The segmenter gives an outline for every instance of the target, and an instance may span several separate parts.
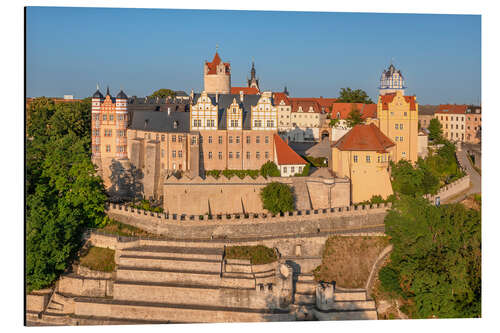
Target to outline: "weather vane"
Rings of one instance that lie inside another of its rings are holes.
[[[218,50],[218,44],[216,44],[216,53]]]

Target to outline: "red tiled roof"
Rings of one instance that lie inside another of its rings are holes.
[[[285,103],[285,105],[291,105],[290,100],[286,93],[280,92],[276,92],[278,93],[273,93],[274,103],[274,105],[279,105],[283,100]]]
[[[216,70],[218,65],[222,62],[220,57],[218,54],[218,52],[216,52],[216,53],[212,61],[213,62],[206,62],[206,64],[208,67],[208,74],[217,74]],[[230,64],[228,63],[224,63],[225,69],[226,69],[226,73],[228,73],[230,68]]]
[[[396,94],[397,93],[389,93],[387,94],[379,96],[381,97],[382,109],[384,110],[388,110],[388,104],[392,102]],[[410,105],[410,110],[416,110],[416,101],[415,96],[402,96],[404,97],[406,102],[411,104]]]
[[[355,126],[347,133],[338,140],[334,145],[336,147],[340,150],[346,151],[375,151],[379,153],[386,153],[389,147],[395,146],[394,142],[381,132],[379,128],[373,124],[365,125],[360,125]]]
[[[467,105],[446,104],[442,104],[440,105],[439,105],[437,110],[435,113],[455,114],[465,114],[467,109]]]
[[[308,163],[303,159],[292,149],[283,140],[278,134],[274,134],[274,140],[277,158],[278,160],[278,165],[305,165]]]
[[[317,113],[321,113],[321,108],[319,104],[312,98],[288,98],[291,102],[292,110],[292,112],[298,112],[299,107],[302,107],[302,112],[309,112],[309,109],[312,107],[313,112]]]
[[[259,90],[255,87],[231,87],[231,94],[240,94],[240,91],[243,91],[244,94],[249,95],[255,95],[259,93]]]
[[[349,103],[334,103],[332,109],[331,118],[337,118],[337,113],[339,113],[339,119],[347,119],[348,115],[353,110],[359,110],[363,119],[370,118],[376,118],[377,110],[377,104]]]

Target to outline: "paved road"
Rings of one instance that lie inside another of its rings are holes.
[[[315,143],[309,143],[289,142],[290,147],[296,152],[301,155],[309,155],[315,157],[323,157],[330,158],[331,151],[330,146],[331,143],[328,138],[324,138],[322,141]]]
[[[464,166],[466,174],[470,176],[471,185],[469,189],[464,193],[458,197],[454,198],[451,202],[459,202],[463,200],[471,194],[481,193],[481,176],[473,167],[469,159],[467,158],[466,149],[464,146],[461,151],[457,151],[457,157],[461,164]]]

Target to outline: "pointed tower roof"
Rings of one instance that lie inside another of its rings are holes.
[[[104,97],[98,88],[94,94],[93,94],[92,98],[97,98],[102,99]]]
[[[212,61],[213,62],[206,62],[206,64],[208,67],[208,74],[217,74],[217,67],[222,61],[217,51],[216,52]],[[228,63],[224,63],[225,69],[226,67],[226,72],[229,72],[230,66],[230,64]]]
[[[109,91],[109,84],[107,87],[106,96],[110,96],[111,98],[111,95]]]
[[[116,97],[116,98],[121,99],[127,99],[127,95],[122,91],[124,90],[120,90],[120,91]]]

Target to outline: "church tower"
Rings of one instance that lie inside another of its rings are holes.
[[[251,78],[247,80],[249,89],[250,88],[255,88],[259,90],[259,81],[256,77],[256,72],[253,60],[252,62],[251,74]]]
[[[214,57],[211,62],[205,62],[204,67],[204,91],[209,94],[229,94],[231,89],[231,79],[230,64],[222,61],[217,51],[216,52]]]
[[[388,69],[384,70],[381,76],[379,89],[380,95],[384,95],[390,93],[394,93],[399,90],[404,95],[405,84],[403,76],[400,70],[397,70],[392,63],[391,63]]]

